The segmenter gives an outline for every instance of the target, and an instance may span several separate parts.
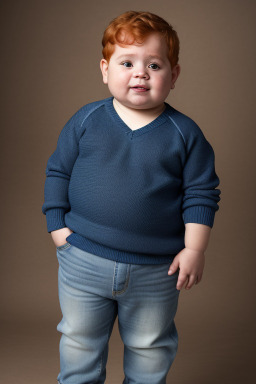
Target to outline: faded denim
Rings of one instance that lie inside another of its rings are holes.
[[[58,281],[59,289],[59,299],[63,317],[57,328],[62,334],[60,342],[60,372],[57,379],[60,384],[104,384],[106,377],[106,366],[108,355],[108,342],[117,316],[120,335],[124,345],[123,367],[125,376],[122,384],[165,384],[167,375],[176,355],[178,344],[178,336],[174,320],[178,303],[179,292],[176,288],[178,272],[170,276],[167,273],[170,264],[148,265],[125,264],[100,257],[84,251],[66,242],[63,246],[57,248],[57,255],[59,263]]]

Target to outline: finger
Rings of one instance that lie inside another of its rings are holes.
[[[188,278],[188,276],[183,274],[183,276],[180,272],[178,279],[177,284],[176,286],[177,290],[181,290],[183,286],[186,282]]]
[[[179,266],[179,261],[176,259],[175,258],[169,268],[168,273],[169,275],[175,273],[177,270]]]
[[[202,279],[202,273],[200,276],[199,274],[195,283],[196,284],[198,284]]]
[[[188,279],[188,283],[186,284],[185,289],[190,289],[193,285],[194,284],[196,283],[197,277],[196,275],[190,275]]]

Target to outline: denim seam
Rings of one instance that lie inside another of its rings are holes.
[[[98,373],[98,378],[99,378],[102,372],[103,362],[103,357],[105,352],[105,348],[101,355],[100,359],[100,363]],[[108,332],[107,339],[107,343],[109,342],[110,334],[113,322],[115,318],[115,311],[112,316],[112,320],[111,320]]]
[[[58,251],[64,250],[70,247],[72,245],[69,243],[67,243],[61,246],[57,247],[56,247]]]
[[[115,297],[113,296],[119,295],[123,293],[127,290],[129,282],[130,274],[130,264],[129,267],[127,269],[126,279],[125,284],[123,289],[118,291],[114,290],[112,290],[112,296]],[[115,274],[114,273],[113,282],[114,283]]]

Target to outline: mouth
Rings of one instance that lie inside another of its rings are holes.
[[[130,88],[137,92],[145,92],[149,90],[150,89],[145,86],[140,85],[136,85],[136,86]]]

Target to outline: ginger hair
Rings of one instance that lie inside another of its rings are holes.
[[[105,30],[103,35],[102,42],[103,49],[102,50],[103,58],[109,62],[110,59],[115,49],[115,44],[122,46],[129,45],[135,43],[142,44],[145,39],[152,33],[158,33],[165,39],[168,49],[168,58],[172,68],[179,62],[179,39],[177,34],[171,25],[162,18],[149,12],[144,12],[128,11],[113,19]]]

